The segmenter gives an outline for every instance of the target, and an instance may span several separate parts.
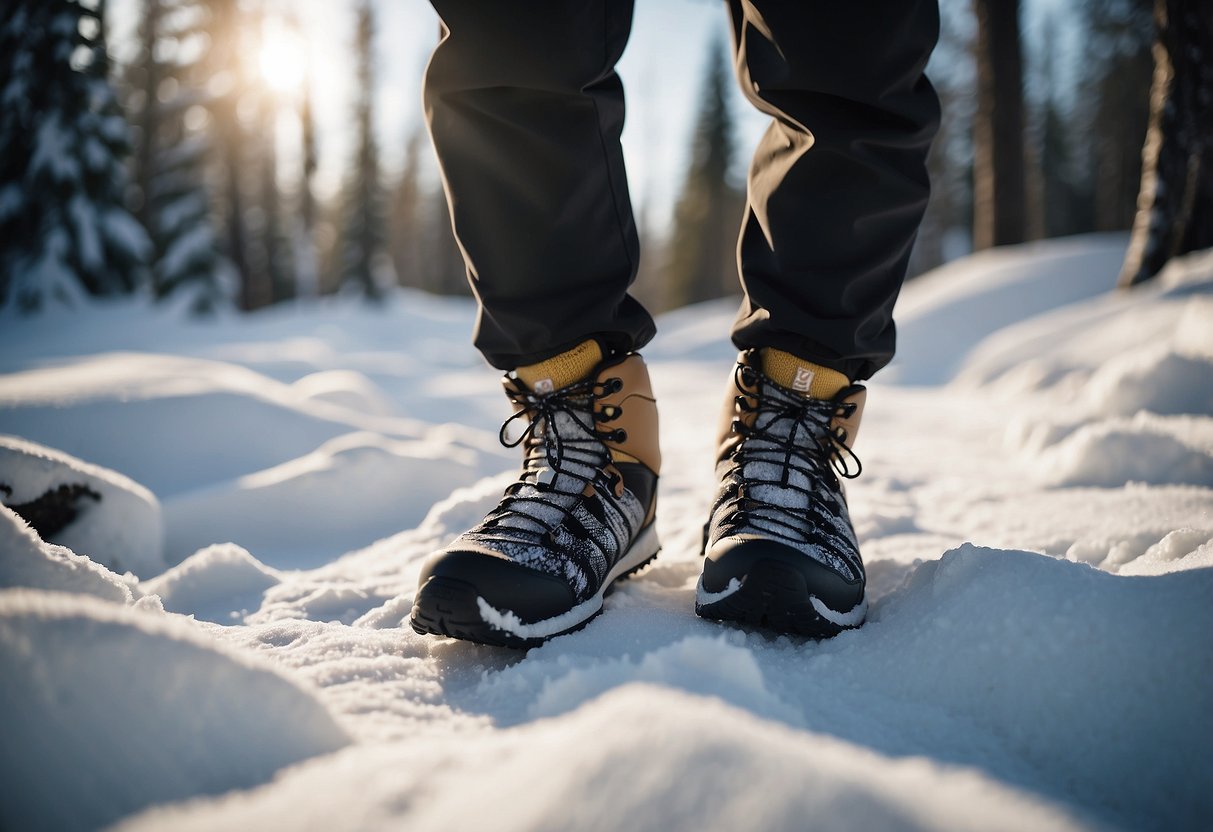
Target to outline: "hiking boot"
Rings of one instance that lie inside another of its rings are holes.
[[[508,447],[522,445],[526,453],[521,474],[483,521],[431,558],[423,569],[410,619],[414,630],[495,645],[525,648],[580,628],[602,610],[604,597],[615,581],[640,569],[655,557],[659,548],[654,521],[657,478],[660,465],[656,406],[644,360],[636,353],[604,356],[598,342],[590,340],[550,360],[507,374],[502,383],[516,411],[502,426],[499,438]]]
[[[857,477],[861,465],[849,447],[856,435],[866,391],[836,371],[810,364],[780,350],[742,352],[735,368],[720,432],[717,471],[720,484],[704,534],[704,565],[696,596],[696,613],[707,618],[742,622],[782,632],[822,638],[861,624],[866,616],[865,573],[839,477]]]

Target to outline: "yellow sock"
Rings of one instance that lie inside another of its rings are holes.
[[[520,380],[532,391],[541,394],[550,392],[586,378],[603,359],[602,351],[597,341],[590,339],[565,352],[541,362],[517,368],[515,372]]]
[[[850,380],[841,372],[807,361],[787,352],[772,348],[763,348],[760,353],[762,371],[779,385],[811,398],[830,400],[840,391],[850,384]]]

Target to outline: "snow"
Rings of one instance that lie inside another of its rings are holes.
[[[917,279],[898,304],[895,314],[899,332],[897,356],[881,379],[906,384],[933,384],[948,380],[968,352],[992,332],[1063,305],[1105,294],[1114,287],[1128,242],[1124,234],[1104,234],[991,249],[945,265]]]
[[[5,742],[0,745],[0,770],[6,787],[0,806],[0,822],[7,828],[95,828],[149,805],[222,791],[268,780],[282,766],[341,748],[349,740],[312,693],[264,663],[223,647],[195,631],[186,621],[78,596],[16,590],[0,593],[0,712],[5,713]]]
[[[277,572],[261,563],[240,546],[228,543],[211,545],[199,550],[181,563],[162,574],[141,584],[142,591],[160,598],[165,610],[219,623],[240,622],[250,609],[255,610],[261,605],[265,591],[281,581]]]
[[[292,386],[304,398],[332,403],[357,411],[379,416],[388,416],[393,414],[395,406],[391,399],[366,376],[358,372],[346,370],[329,370],[310,374],[296,381]]]
[[[426,741],[343,752],[328,767],[301,765],[272,789],[262,789],[220,805],[150,812],[122,829],[213,829],[248,823],[254,827],[398,829],[400,808],[407,807],[412,828],[481,828],[489,817],[496,830],[845,829],[953,830],[1081,829],[1058,807],[1034,803],[976,773],[954,769],[923,759],[894,760],[821,734],[787,731],[719,701],[677,693],[664,687],[631,683],[618,689],[588,708],[515,731],[502,731],[480,743]],[[355,793],[362,797],[356,811],[333,800],[316,801],[314,795]]]
[[[1088,485],[1112,487],[1135,481],[1153,484],[1189,484],[1213,486],[1213,424],[1205,417],[1161,417],[1142,411],[1131,419],[1110,419],[1082,426],[1057,444],[1042,451],[1040,463],[1045,481],[1055,485]]]
[[[326,441],[310,453],[266,469],[239,477],[213,488],[202,488],[177,497],[166,504],[169,532],[166,545],[170,560],[176,560],[217,539],[237,540],[255,550],[270,563],[298,566],[316,566],[345,550],[351,541],[366,543],[422,521],[429,504],[480,473],[480,457],[474,450],[435,438],[425,441],[391,439],[372,432],[354,432]],[[298,518],[286,528],[267,525],[264,519],[287,514]]]
[[[417,635],[406,623],[424,560],[482,517],[509,479],[514,457],[495,448],[495,429],[508,412],[494,375],[465,343],[475,316],[470,304],[396,291],[381,309],[346,300],[314,300],[244,317],[189,322],[178,309],[125,302],[5,321],[0,364],[0,429],[139,481],[161,505],[167,555],[162,572],[119,575],[80,554],[44,541],[0,506],[0,588],[0,622],[0,713],[20,715],[1,755],[0,827],[78,828],[118,822],[122,829],[302,828],[703,829],[1210,829],[1213,815],[1213,255],[1193,255],[1134,292],[1111,292],[1125,238],[1093,236],[983,253],[906,286],[898,317],[903,348],[896,366],[872,384],[858,451],[866,472],[847,489],[869,577],[868,623],[823,643],[708,623],[693,614],[702,524],[711,498],[715,417],[734,353],[725,336],[734,308],[721,301],[668,314],[647,354],[662,412],[663,471],[657,524],[664,548],[653,565],[621,584],[586,628],[524,653]]]
[[[26,522],[6,506],[0,505],[0,575],[0,588],[22,587],[59,591],[93,596],[120,603],[131,603],[133,599],[131,588],[118,576],[101,565],[64,547],[45,543]]]
[[[62,452],[15,437],[0,434],[0,482],[8,491],[0,494],[0,502],[10,506],[25,504],[61,487],[81,486],[87,489],[87,496],[78,501],[79,517],[54,536],[52,540],[119,573],[129,571],[141,576],[153,576],[164,570],[163,535],[160,506],[155,496],[143,486],[116,472],[88,463]]]

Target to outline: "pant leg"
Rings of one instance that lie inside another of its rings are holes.
[[[431,0],[443,21],[443,36],[427,68],[424,93],[427,121],[439,160],[454,227],[480,307],[474,342],[492,365],[505,370],[551,357],[594,335],[616,349],[637,349],[653,338],[653,319],[627,291],[638,270],[639,247],[619,141],[624,121],[624,94],[614,67],[627,42],[632,18],[631,0]]]
[[[939,121],[939,100],[922,71],[939,34],[937,0],[825,0],[729,0],[739,79],[749,101],[774,118],[753,158],[748,181],[748,204],[739,242],[739,265],[745,297],[731,336],[739,348],[773,346],[843,372],[853,379],[866,379],[892,359],[895,337],[892,313],[930,190],[924,161]]]

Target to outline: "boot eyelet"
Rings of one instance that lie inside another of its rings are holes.
[[[605,423],[616,420],[622,416],[623,411],[622,407],[608,405],[603,407],[600,411],[595,412],[594,417],[596,421]]]

